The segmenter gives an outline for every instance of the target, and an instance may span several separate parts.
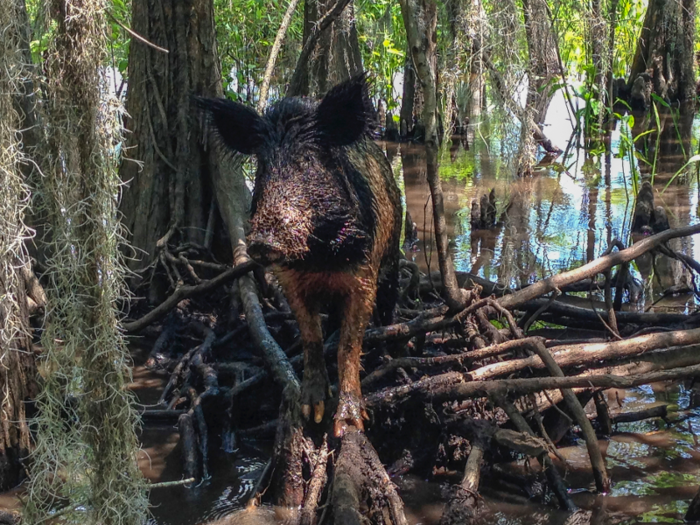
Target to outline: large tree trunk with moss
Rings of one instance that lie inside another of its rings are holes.
[[[0,42],[0,119],[0,396],[0,426],[3,430],[0,434],[0,490],[5,491],[18,484],[25,475],[23,462],[31,450],[31,439],[27,418],[25,401],[36,396],[36,372],[28,319],[28,297],[25,287],[25,274],[28,269],[28,258],[23,244],[29,233],[24,224],[24,217],[29,191],[25,184],[22,168],[28,164],[21,152],[22,117],[20,100],[24,99],[27,71],[30,65],[25,51],[27,43],[26,11],[23,0],[0,0],[0,33],[4,36]]]
[[[654,93],[672,103],[694,103],[695,89],[694,58],[695,16],[695,0],[681,0],[669,2],[664,0],[650,0],[648,6],[627,86],[632,92],[633,102],[637,100],[642,103],[636,105],[642,106],[650,104],[647,96],[640,98],[636,94],[642,91],[644,83],[650,83]]]
[[[320,37],[309,59],[307,64],[303,65],[306,69],[300,92],[295,94],[318,96],[325,94],[331,87],[347,79],[363,70],[357,32],[355,24],[354,2],[351,0],[333,23]],[[311,36],[320,20],[329,13],[338,2],[334,0],[306,0],[304,10],[304,34],[303,39],[304,45]]]
[[[130,47],[129,64],[129,90],[127,99],[128,159],[123,162],[120,172],[123,181],[128,182],[121,208],[126,226],[133,234],[131,241],[134,247],[145,252],[130,264],[134,271],[148,266],[158,255],[158,250],[170,243],[190,243],[210,249],[212,239],[226,234],[216,206],[212,178],[221,176],[221,167],[214,153],[202,143],[198,120],[192,109],[191,96],[195,94],[213,97],[222,96],[221,75],[216,49],[212,0],[185,2],[173,0],[133,0],[132,26],[134,31],[156,45],[166,49],[167,53],[133,40]],[[232,195],[225,196],[238,210],[236,216],[245,217],[247,191],[240,175],[230,181]],[[161,301],[167,285],[162,274],[156,271],[148,292],[151,302]],[[228,241],[215,244],[226,246]],[[242,221],[237,227],[243,229]]]

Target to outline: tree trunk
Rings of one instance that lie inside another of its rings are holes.
[[[529,86],[527,98],[527,105],[533,110],[533,119],[540,127],[544,121],[549,103],[552,99],[551,90],[545,88],[559,72],[556,43],[548,17],[546,0],[523,0],[523,7],[529,62]]]
[[[628,89],[632,89],[635,81],[643,73],[650,74],[654,93],[670,102],[694,103],[695,87],[694,62],[695,14],[695,0],[682,0],[670,2],[662,0],[650,0],[648,6],[643,26],[638,43],[628,82]]]
[[[0,490],[5,491],[17,485],[25,475],[23,463],[30,451],[31,441],[24,401],[36,396],[34,356],[32,352],[27,303],[28,299],[22,270],[28,263],[24,245],[28,232],[23,222],[28,194],[22,167],[28,165],[20,152],[19,131],[22,127],[22,119],[19,112],[24,95],[29,62],[25,50],[28,27],[25,7],[23,0],[0,0],[0,30],[4,40],[0,50],[0,109],[0,394],[2,398],[0,405]]]
[[[414,106],[416,86],[416,80],[411,57],[409,50],[407,53],[404,69],[403,84],[402,103],[400,111],[400,123],[399,130],[402,138],[407,138],[412,134],[414,126]]]
[[[439,263],[446,303],[453,310],[463,307],[467,299],[466,294],[458,285],[452,260],[449,254],[442,187],[438,171],[437,104],[437,67],[436,44],[437,7],[434,0],[400,0],[402,15],[406,29],[407,37],[417,76],[420,81],[424,98],[424,104],[422,112],[422,119],[425,126],[425,138],[428,182],[430,186],[433,208],[433,215]]]
[[[302,83],[300,94],[305,95],[319,96],[324,94],[333,86],[347,79],[363,70],[357,32],[355,24],[354,4],[351,0],[330,27],[320,38],[307,64],[306,81]],[[308,40],[316,24],[331,10],[338,0],[306,0],[305,4],[304,35],[303,39],[304,43]]]
[[[129,85],[126,126],[129,131],[126,153],[130,158],[123,162],[120,172],[123,181],[129,182],[121,206],[125,224],[132,234],[131,245],[145,253],[131,263],[131,270],[147,267],[157,255],[159,239],[205,245],[209,216],[216,201],[211,182],[213,177],[223,176],[215,153],[206,149],[190,101],[191,95],[222,96],[221,75],[216,49],[212,0],[181,2],[173,0],[133,0],[132,29],[149,41],[168,50],[167,54],[135,40],[131,43],[129,61]],[[247,191],[239,174],[229,181],[240,200],[233,205],[245,209]],[[148,295],[152,303],[162,299],[164,280],[154,279]],[[214,220],[217,234],[222,225],[222,220]]]

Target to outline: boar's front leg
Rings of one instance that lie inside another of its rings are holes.
[[[364,409],[360,383],[360,360],[363,337],[373,309],[376,292],[376,276],[360,276],[355,277],[354,285],[345,300],[338,351],[339,397],[339,403],[337,412],[335,416],[334,434],[341,438],[348,426],[355,426],[360,432],[364,430],[363,419],[369,419]]]
[[[317,308],[309,306],[303,297],[292,295],[288,301],[298,322],[304,353],[304,366],[301,397],[302,414],[306,419],[310,418],[312,405],[314,412],[314,421],[319,424],[324,416],[326,398],[329,397],[329,381],[323,354],[323,337],[321,319]]]

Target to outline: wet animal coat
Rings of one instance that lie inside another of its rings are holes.
[[[252,204],[248,249],[251,256],[264,264],[271,264],[298,322],[304,349],[304,375],[302,387],[302,410],[308,418],[313,406],[316,423],[322,419],[329,382],[323,356],[323,339],[320,311],[330,305],[341,312],[338,364],[340,398],[334,433],[339,436],[349,424],[362,429],[363,410],[359,376],[362,339],[376,300],[382,323],[389,324],[398,293],[398,270],[399,242],[402,215],[399,191],[386,157],[370,137],[374,116],[364,77],[358,76],[333,88],[319,103],[297,98],[285,99],[273,106],[262,116],[243,105],[224,100],[198,99],[199,106],[207,111],[223,143],[234,151],[256,155],[258,164]]]

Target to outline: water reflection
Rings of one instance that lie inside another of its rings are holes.
[[[512,158],[501,156],[499,144],[508,138],[477,136],[467,149],[458,141],[442,150],[441,165],[446,216],[456,270],[471,272],[509,286],[521,286],[550,275],[582,265],[598,257],[618,238],[628,245],[640,237],[631,237],[631,220],[637,189],[643,180],[653,180],[654,205],[662,208],[672,228],[697,222],[698,186],[693,165],[674,178],[697,148],[697,131],[700,121],[687,114],[664,113],[659,115],[660,133],[655,132],[657,122],[648,118],[630,119],[627,124],[618,121],[608,140],[609,150],[595,155],[580,148],[570,148],[566,157],[538,166],[532,177],[515,178],[510,167]],[[422,146],[401,144],[390,147],[396,172],[403,175],[406,207],[417,224],[421,238],[420,251],[408,254],[425,271],[437,267],[432,235],[432,219]],[[644,282],[646,306],[670,288],[692,289],[692,277],[680,262],[664,256],[646,255],[633,264],[633,275]],[[496,221],[492,227],[475,229],[473,215],[483,197],[493,190],[496,197]],[[696,238],[672,240],[669,245],[678,252],[694,257]],[[639,137],[634,152],[625,151],[626,136]],[[693,296],[687,296],[674,306],[684,309]],[[548,130],[552,137],[559,136],[565,129],[559,132],[551,126]],[[664,300],[662,306],[672,306],[674,301]],[[637,173],[635,183],[631,173]]]

